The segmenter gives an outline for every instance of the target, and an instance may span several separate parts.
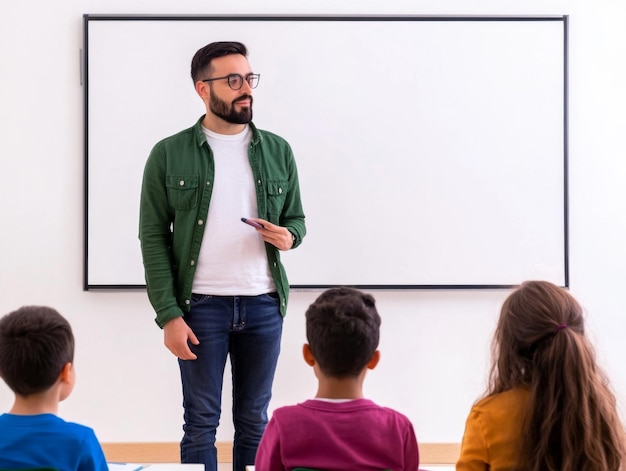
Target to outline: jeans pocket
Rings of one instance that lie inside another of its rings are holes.
[[[209,295],[195,293],[192,293],[191,298],[191,305],[192,307],[204,304],[205,303],[213,296]]]

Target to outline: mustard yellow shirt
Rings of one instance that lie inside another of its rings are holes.
[[[472,408],[467,419],[465,430],[461,446],[461,453],[456,465],[456,471],[503,471],[513,469],[517,461],[521,435],[522,423],[529,394],[527,389],[513,389],[483,399],[476,403]]]

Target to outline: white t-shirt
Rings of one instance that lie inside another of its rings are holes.
[[[273,291],[275,287],[269,268],[265,246],[261,237],[254,228],[242,222],[241,217],[258,217],[258,211],[254,180],[248,157],[248,149],[252,135],[248,125],[241,133],[234,135],[221,135],[202,127],[214,155],[215,171],[212,193],[205,229],[192,288],[192,292],[201,294],[234,296],[239,295],[257,295]]]

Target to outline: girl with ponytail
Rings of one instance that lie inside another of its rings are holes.
[[[617,412],[616,401],[606,377],[596,363],[594,351],[585,335],[582,308],[567,291],[548,282],[530,281],[524,283],[505,300],[493,341],[493,361],[486,395],[475,403],[467,419],[457,471],[489,470],[544,471],[616,471],[621,469],[625,450],[624,431]]]

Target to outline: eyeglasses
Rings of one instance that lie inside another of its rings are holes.
[[[257,88],[261,74],[257,74],[249,73],[245,77],[239,74],[230,74],[226,76],[207,79],[201,80],[204,82],[209,82],[217,80],[227,79],[229,87],[233,90],[238,90],[242,88],[244,80],[246,81],[251,89]]]

